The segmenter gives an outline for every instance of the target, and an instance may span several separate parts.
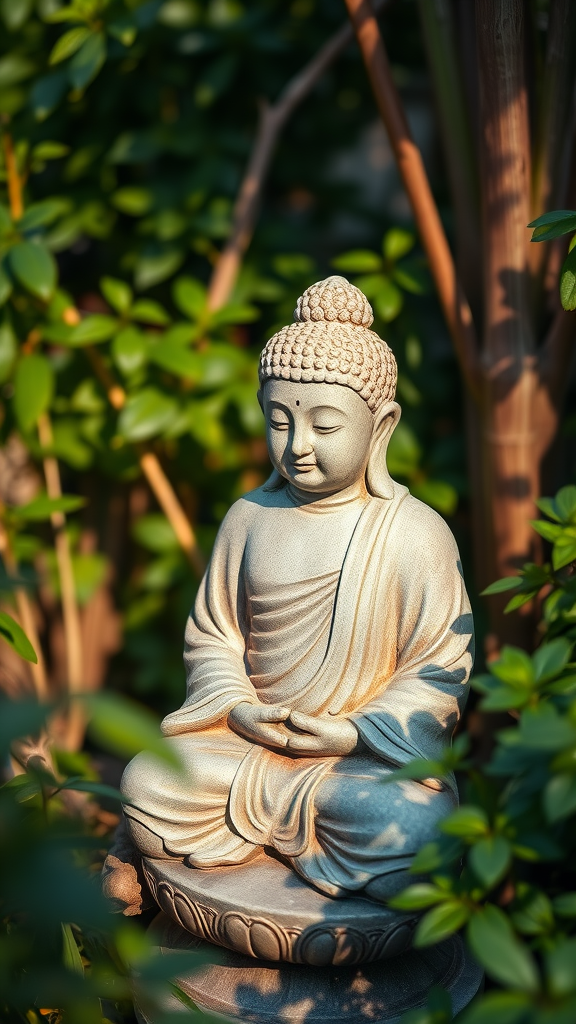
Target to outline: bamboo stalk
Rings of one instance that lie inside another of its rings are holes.
[[[206,564],[193,529],[171,483],[165,473],[156,454],[148,450],[139,450],[138,457],[141,468],[159,504],[170,523],[181,547],[196,574],[201,577],[205,570]],[[117,382],[97,351],[89,345],[85,351],[95,373],[105,389],[110,403],[116,410],[120,410],[126,402],[126,393]]]
[[[214,267],[208,289],[208,305],[211,310],[219,309],[228,302],[236,282],[243,258],[252,240],[259,206],[264,185],[278,138],[286,122],[300,103],[305,99],[328,68],[353,39],[353,28],[346,22],[324,45],[310,61],[289,81],[274,104],[261,102],[258,128],[246,171],[240,187],[234,210],[232,231]],[[374,9],[380,12],[390,0],[375,0]]]
[[[428,260],[445,318],[463,374],[470,392],[477,401],[480,397],[480,382],[477,341],[470,307],[459,283],[453,259],[419,149],[412,140],[407,120],[391,72],[384,44],[370,0],[345,0],[357,38],[378,107],[382,116]]]

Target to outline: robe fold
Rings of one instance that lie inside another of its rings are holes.
[[[262,846],[271,847],[311,883],[334,897],[363,888],[373,879],[406,868],[420,845],[432,836],[438,820],[452,809],[457,799],[454,779],[383,783],[393,769],[416,757],[437,758],[450,739],[465,702],[472,661],[472,620],[454,538],[443,520],[396,483],[391,499],[371,497],[361,507],[341,565],[333,571],[295,582],[264,585],[250,573],[248,540],[256,517],[278,513],[249,496],[235,505],[223,525],[186,631],[187,697],[183,706],[164,720],[162,731],[177,748],[189,774],[183,778],[155,765],[153,786],[148,783],[150,759],[141,754],[127,769],[122,790],[139,808],[125,807],[137,844],[147,852],[186,856],[191,865],[201,867],[243,862]],[[227,727],[227,714],[240,701],[283,705],[313,716],[347,717],[354,722],[366,751],[344,757],[302,757],[250,743]]]

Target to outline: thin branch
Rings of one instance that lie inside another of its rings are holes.
[[[420,151],[412,139],[407,121],[391,72],[386,51],[370,0],[345,0],[380,112],[383,119],[423,245],[426,252],[440,301],[465,381],[473,397],[479,398],[479,386],[478,348],[471,311],[458,280],[453,259],[426,173]]]
[[[179,500],[155,453],[145,450],[138,450],[138,457],[141,468],[160,506],[171,524],[180,545],[197,576],[201,577],[205,570],[206,564],[193,529]],[[126,392],[117,382],[97,351],[90,346],[85,349],[86,354],[96,375],[106,391],[110,403],[115,410],[120,410],[126,402]]]
[[[220,308],[229,300],[236,282],[243,258],[252,240],[259,206],[264,184],[278,138],[285,124],[296,108],[312,90],[318,81],[353,38],[353,28],[346,22],[291,81],[287,84],[274,104],[265,101],[261,102],[258,129],[247,168],[238,195],[234,210],[232,232],[215,265],[208,288],[208,305],[213,310]],[[374,6],[377,11],[382,10],[390,0],[376,0]]]
[[[21,180],[18,171],[16,157],[14,150],[12,136],[5,128],[2,132],[2,138],[7,179],[7,184],[11,217],[16,221],[22,217],[23,213],[23,206]]]

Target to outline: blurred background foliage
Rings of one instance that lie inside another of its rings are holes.
[[[90,644],[102,643],[98,686],[104,677],[166,710],[176,705],[182,692],[181,631],[197,585],[171,528],[142,477],[137,448],[144,443],[161,460],[207,557],[218,525],[232,501],[264,480],[269,470],[257,397],[257,353],[274,329],[290,321],[296,298],[310,281],[342,271],[366,291],[375,308],[377,330],[391,343],[400,365],[399,395],[405,413],[390,450],[390,471],[441,512],[452,516],[466,493],[458,377],[386,139],[354,43],[324,74],[279,138],[252,246],[226,307],[210,313],[206,290],[220,249],[230,230],[233,205],[254,138],[259,102],[272,99],[343,23],[345,12],[336,2],[242,5],[234,0],[105,3],[8,0],[2,6],[5,52],[0,63],[0,111],[12,154],[4,147],[5,202],[0,221],[2,251],[0,353],[2,386],[3,500],[7,507],[27,500],[45,488],[40,458],[47,452],[57,458],[64,492],[85,497],[84,508],[67,522],[80,614],[86,622],[98,602]],[[430,102],[412,3],[393,5],[388,16],[397,75],[434,169],[437,162]],[[58,633],[59,588],[50,529],[20,517],[12,545],[22,574],[40,586],[43,632]],[[8,179],[11,157],[22,184],[21,209],[11,207]],[[49,412],[51,440],[41,446],[37,419]],[[56,687],[61,686],[56,639],[49,637]],[[106,396],[116,385],[126,393],[121,411]]]
[[[0,737],[6,784],[0,790],[1,1008],[7,1022],[131,1020],[133,977],[149,976],[151,1005],[176,968],[158,965],[140,927],[105,915],[96,878],[119,815],[115,791],[123,762],[142,746],[155,747],[157,729],[130,697],[162,714],[180,704],[185,688],[181,657],[183,627],[219,524],[233,500],[262,482],[270,472],[257,397],[257,355],[270,334],[291,320],[296,297],[315,279],[342,272],[366,292],[375,310],[375,328],[393,347],[399,366],[398,394],[404,413],[389,450],[390,473],[446,517],[457,536],[473,601],[476,591],[471,572],[471,503],[468,493],[462,384],[412,217],[351,31],[282,128],[261,194],[253,237],[225,301],[214,302],[214,281],[233,228],[236,198],[265,112],[346,23],[345,6],[337,0],[261,0],[256,4],[226,0],[0,0],[0,305],[0,622],[1,691],[23,704],[2,703]],[[404,897],[420,909],[449,905],[423,927],[424,941],[434,941],[474,919],[479,946],[501,941],[508,974],[485,964],[493,980],[514,991],[515,963],[525,979],[511,1001],[488,1006],[504,1023],[529,1019],[537,991],[546,1023],[569,1020],[575,1004],[564,966],[573,953],[574,887],[563,866],[542,882],[548,860],[565,865],[574,852],[568,831],[574,819],[572,686],[574,502],[542,507],[551,521],[538,529],[553,549],[552,565],[527,564],[519,577],[499,585],[513,591],[512,608],[547,593],[538,639],[555,640],[549,673],[513,654],[478,685],[485,711],[546,714],[550,704],[564,722],[535,757],[532,733],[496,772],[523,797],[499,807],[500,782],[482,782],[463,738],[451,761],[468,781],[467,800],[477,811],[447,827],[466,851],[468,875],[460,882],[450,844],[428,854],[434,889]],[[394,75],[451,240],[454,223],[415,0],[379,4]],[[549,471],[549,493],[574,474],[574,453],[566,443]],[[555,848],[516,843],[517,815],[525,832],[555,828]],[[542,55],[548,3],[530,3],[534,50]],[[514,932],[481,908],[498,903],[518,914]],[[419,1024],[451,1020],[450,1008],[433,998]],[[536,889],[544,894],[537,931],[522,916]],[[563,776],[543,810],[539,802],[546,772]],[[517,942],[530,944],[548,965],[541,977]],[[478,715],[469,718],[472,745],[478,744]],[[566,416],[563,437],[574,437],[574,416]],[[51,742],[42,728],[49,709]],[[525,888],[509,894],[523,872]]]

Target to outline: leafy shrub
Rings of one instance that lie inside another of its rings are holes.
[[[456,770],[462,781],[462,805],[442,822],[438,839],[419,850],[411,871],[428,874],[431,880],[408,887],[390,903],[400,910],[425,910],[417,927],[415,943],[420,946],[436,943],[462,928],[469,946],[491,983],[490,990],[474,1002],[463,1017],[463,1024],[567,1024],[576,1018],[576,664],[572,659],[576,630],[576,592],[574,588],[574,524],[576,520],[576,487],[566,487],[552,499],[543,499],[538,506],[553,523],[543,520],[533,524],[552,544],[552,566],[525,566],[519,576],[493,583],[487,593],[516,589],[509,610],[543,593],[542,643],[532,655],[516,647],[504,647],[486,673],[472,679],[472,687],[481,695],[480,710],[510,713],[510,725],[497,733],[495,748],[487,764],[478,765],[470,755],[470,739],[460,734],[441,762],[414,762],[393,775],[422,779]],[[428,1008],[410,1017],[414,1024],[441,1024],[452,1019],[448,1007],[434,996]]]

